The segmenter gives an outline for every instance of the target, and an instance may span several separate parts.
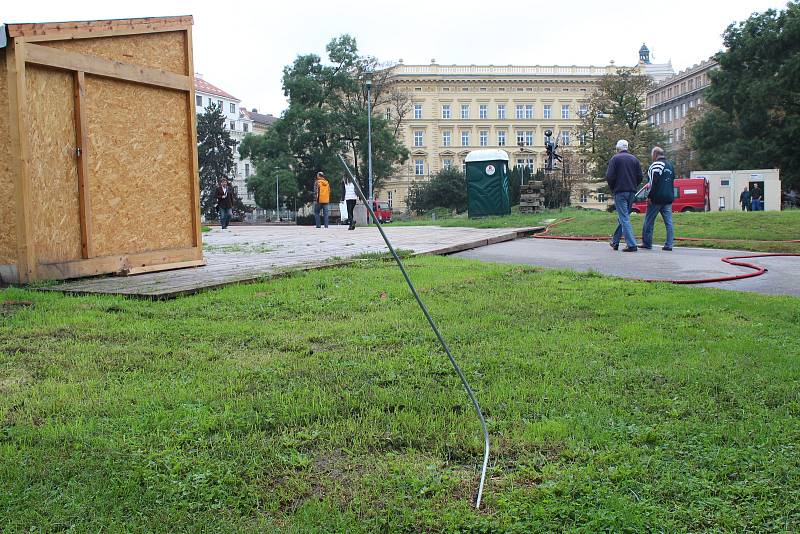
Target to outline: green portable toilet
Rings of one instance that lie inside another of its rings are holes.
[[[468,197],[468,218],[480,217],[492,215],[510,215],[510,210],[508,166],[509,156],[505,151],[494,149],[471,151],[465,159]]]

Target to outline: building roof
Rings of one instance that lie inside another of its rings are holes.
[[[217,87],[201,78],[196,75],[194,76],[195,83],[195,90],[199,91],[204,93],[222,97],[233,100],[239,103],[239,99]]]
[[[265,125],[263,126],[268,126],[278,120],[278,118],[270,114],[263,114],[259,113],[255,110],[249,111],[245,108],[241,107],[240,112],[242,113],[255,123]]]
[[[654,90],[658,89],[662,87],[693,76],[700,72],[707,70],[713,69],[718,67],[718,63],[713,57],[694,65],[684,70],[677,73],[670,77],[665,79],[658,84]]]
[[[661,64],[647,63],[640,63],[639,67],[657,83],[675,75],[674,70],[670,60],[669,62]]]

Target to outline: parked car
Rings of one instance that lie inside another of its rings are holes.
[[[375,201],[373,204],[373,210],[377,219],[381,223],[388,223],[392,221],[392,209],[387,202],[383,202]]]
[[[709,210],[709,189],[708,182],[703,178],[674,179],[674,199],[672,208],[673,212],[697,212]],[[633,203],[632,212],[637,213],[642,213],[646,212],[648,200]]]

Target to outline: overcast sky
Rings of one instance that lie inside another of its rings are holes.
[[[611,59],[619,65],[634,65],[642,42],[649,46],[655,63],[671,60],[676,70],[685,69],[722,49],[721,34],[730,22],[744,20],[752,13],[786,6],[786,1],[754,0],[676,0],[615,2],[600,0],[497,2],[470,0],[429,0],[371,1],[299,0],[268,2],[182,2],[173,0],[97,1],[32,0],[25,2],[7,0],[0,11],[0,22],[42,22],[193,14],[195,23],[193,31],[195,68],[206,80],[241,99],[244,106],[277,115],[287,106],[281,87],[282,69],[301,54],[314,53],[324,56],[326,43],[344,32],[356,37],[361,53],[387,61],[403,59],[406,64],[428,64],[433,57],[441,64],[607,65]]]

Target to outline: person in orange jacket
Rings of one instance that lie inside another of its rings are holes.
[[[316,228],[320,228],[320,211],[322,211],[324,215],[324,227],[328,229],[329,217],[330,185],[325,176],[323,171],[319,171],[317,174],[314,186],[314,212]]]

